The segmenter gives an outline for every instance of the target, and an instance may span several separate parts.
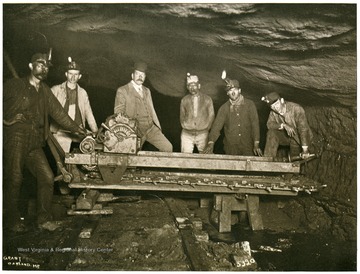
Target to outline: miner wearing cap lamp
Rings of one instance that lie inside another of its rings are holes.
[[[159,151],[166,152],[173,152],[173,147],[172,145],[162,132],[160,123],[154,107],[150,90],[146,87],[143,84],[146,78],[147,64],[142,62],[138,62],[134,64],[133,71],[131,75],[132,80],[127,84],[118,88],[116,94],[114,108],[114,113],[116,114],[120,113],[138,121],[138,135],[141,139],[141,148],[146,141],[156,147]]]
[[[46,78],[49,70],[50,62],[49,55],[38,53],[33,55],[29,64],[30,74],[28,77],[11,79],[5,83],[3,91],[3,129],[4,133],[3,146],[3,223],[5,231],[18,232],[22,232],[27,229],[20,217],[19,206],[20,191],[23,181],[23,173],[26,168],[37,179],[37,223],[39,228],[52,230],[54,226],[51,209],[54,186],[54,176],[44,152],[43,148],[49,135],[49,121],[50,117],[56,121],[64,128],[76,134],[85,135],[84,130],[79,127],[67,114],[63,109],[60,104],[47,85],[43,82]]]
[[[82,76],[80,65],[69,57],[65,73],[66,81],[59,85],[54,85],[51,89],[53,93],[69,116],[79,125],[85,128],[87,123],[90,128],[92,133],[95,134],[98,130],[97,124],[93,114],[88,95],[85,89],[82,88],[78,83]],[[64,152],[70,152],[71,145],[73,141],[79,143],[81,140],[76,136],[74,136],[64,131],[55,121],[51,125],[51,131],[62,148]]]
[[[259,123],[257,111],[254,103],[242,95],[238,80],[225,79],[226,83],[226,90],[229,100],[220,107],[210,131],[208,144],[203,153],[213,153],[214,145],[220,135],[221,130],[224,129],[224,139],[223,141],[225,153],[229,155],[242,155],[251,156],[255,155],[262,156],[262,152],[259,147],[260,135]]]
[[[271,109],[268,119],[267,124],[268,129],[267,134],[264,156],[276,157],[279,145],[290,146],[290,157],[299,156],[306,158],[310,156],[308,147],[309,147],[312,137],[312,133],[307,120],[303,107],[295,103],[286,101],[276,92],[272,92],[261,98]]]
[[[180,106],[180,122],[182,127],[181,138],[181,152],[186,153],[192,153],[195,146],[200,153],[202,152],[207,144],[209,131],[213,122],[215,117],[213,103],[211,97],[205,94],[200,91],[201,85],[198,76],[187,74],[187,88],[190,94],[188,94],[182,98]]]

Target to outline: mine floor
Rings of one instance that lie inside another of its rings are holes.
[[[356,243],[338,243],[333,239],[322,239],[318,236],[312,236],[303,231],[296,230],[286,216],[271,214],[271,205],[262,210],[265,231],[250,231],[245,214],[233,214],[234,224],[230,233],[218,233],[211,207],[200,207],[200,199],[193,197],[176,197],[148,194],[144,195],[125,196],[118,200],[104,205],[113,209],[113,214],[100,216],[78,215],[69,217],[66,213],[71,203],[71,197],[58,199],[54,206],[54,211],[61,224],[60,228],[52,232],[38,230],[32,225],[31,216],[26,220],[31,231],[21,234],[3,235],[3,270],[56,270],[87,271],[104,270],[145,271],[232,271],[255,270],[269,271],[304,270],[356,270]],[[252,256],[246,257],[240,244],[244,242],[249,242]]]

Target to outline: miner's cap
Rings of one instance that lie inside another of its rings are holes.
[[[44,53],[36,53],[32,55],[31,59],[31,63],[35,63],[36,62],[41,63],[46,66],[48,66],[48,67],[52,65],[49,60],[48,55]]]
[[[80,65],[76,62],[70,57],[68,57],[68,62],[69,62],[67,66],[67,70],[76,70],[80,71],[81,69],[80,70]]]
[[[147,69],[147,64],[143,62],[136,62],[134,65],[133,69],[141,72],[146,73]]]
[[[233,88],[238,88],[240,87],[239,82],[238,80],[232,80],[230,79],[226,81],[226,91],[228,91],[232,89]]]
[[[187,73],[187,85],[194,83],[198,83],[199,81],[199,79],[197,75],[192,75],[189,73]]]
[[[271,105],[279,99],[281,98],[280,95],[276,92],[273,92],[269,93],[260,99],[265,102],[269,105]]]

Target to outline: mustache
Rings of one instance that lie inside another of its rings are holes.
[[[35,77],[41,80],[43,80],[47,78],[48,73],[46,72],[41,72],[34,74]]]

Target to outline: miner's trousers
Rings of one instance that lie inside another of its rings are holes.
[[[264,152],[264,156],[267,157],[276,157],[277,155],[277,151],[280,145],[283,146],[289,146],[290,148],[290,154],[293,158],[293,156],[298,156],[301,152],[301,148],[294,138],[291,138],[287,135],[285,130],[269,129],[267,133],[266,143]]]
[[[22,131],[8,132],[4,131],[3,166],[4,171],[3,184],[3,206],[4,226],[10,227],[20,221],[19,201],[21,188],[23,181],[23,173],[25,168],[29,170],[32,175],[36,178],[37,186],[37,219],[38,223],[42,223],[52,219],[51,209],[54,185],[54,176],[42,147],[39,134],[35,131],[30,129],[20,130]]]

